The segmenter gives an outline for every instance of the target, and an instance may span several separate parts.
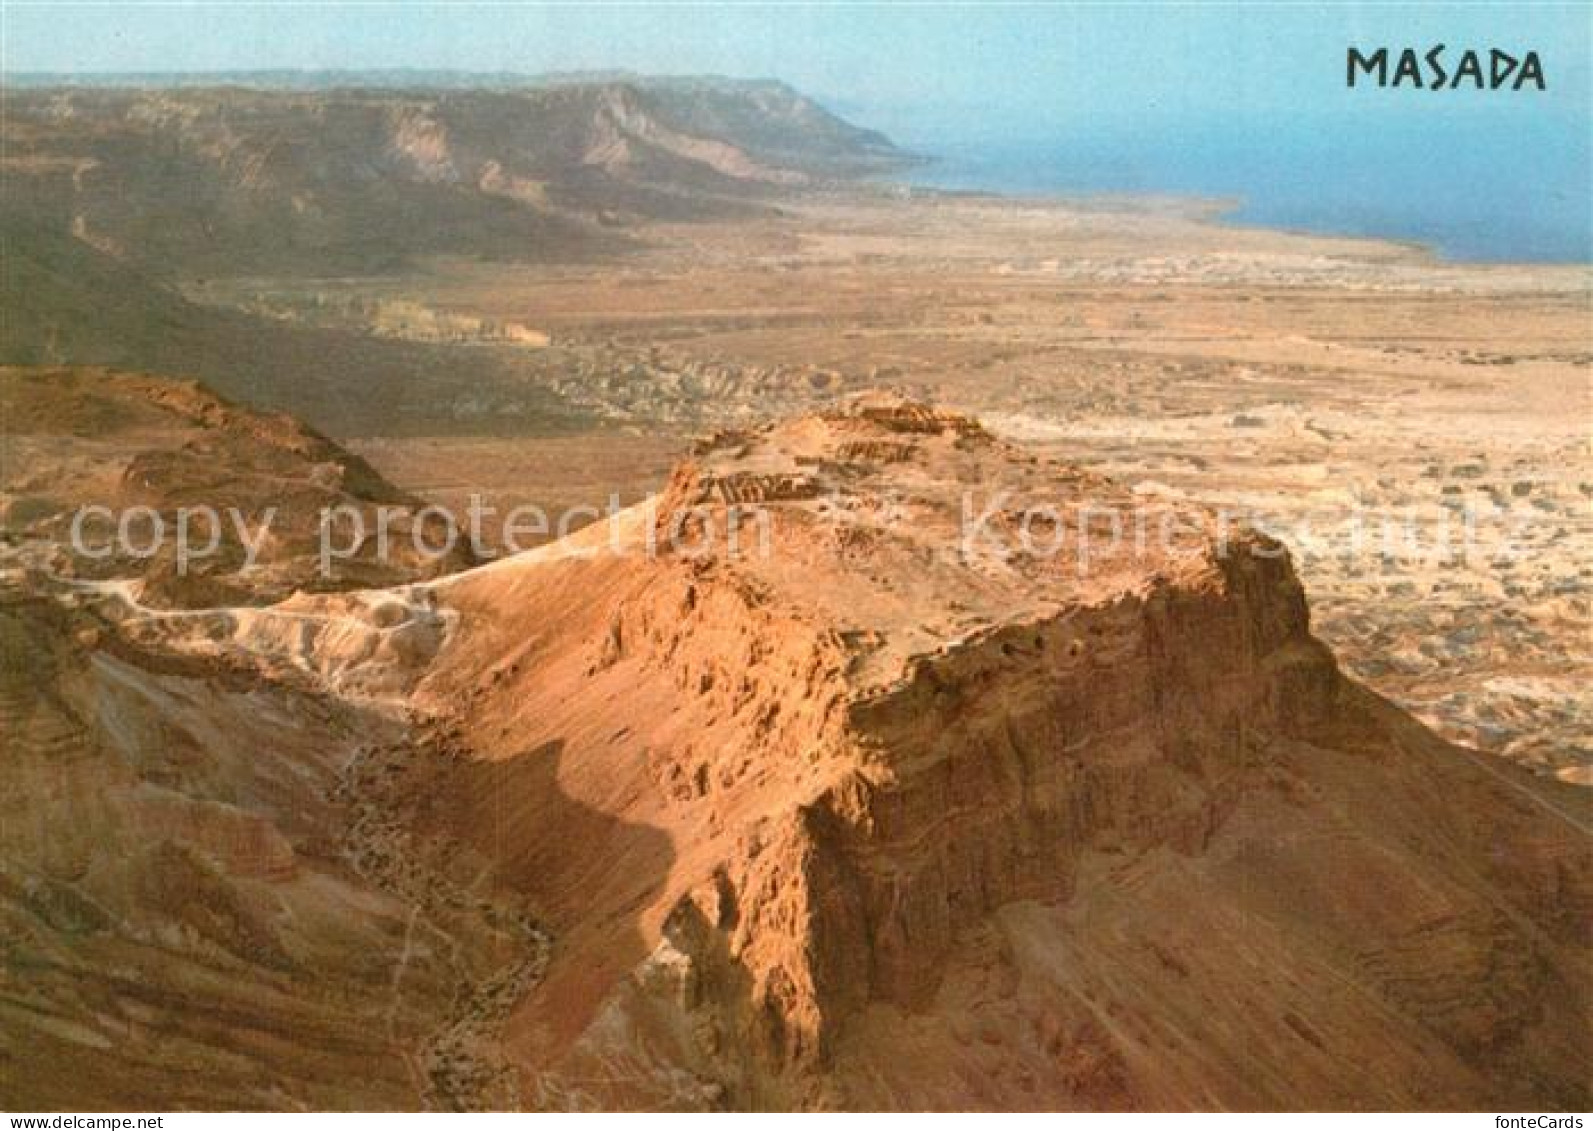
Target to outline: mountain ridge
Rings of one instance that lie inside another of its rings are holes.
[[[417,255],[447,253],[534,260],[622,247],[621,231],[641,220],[728,216],[770,206],[780,193],[887,172],[908,160],[884,136],[841,120],[783,83],[629,77],[605,82],[573,81],[492,90],[472,88],[18,87],[8,95],[7,217],[25,216],[36,229],[53,228],[154,271],[217,275],[280,271],[375,270]]]

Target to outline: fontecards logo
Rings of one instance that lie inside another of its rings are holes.
[[[1546,90],[1546,80],[1538,52],[1529,50],[1519,55],[1498,48],[1468,49],[1456,53],[1440,42],[1424,51],[1411,47],[1396,49],[1385,47],[1364,50],[1354,46],[1348,47],[1346,77],[1348,88],[1364,85],[1392,88],[1424,89],[1437,91],[1462,89],[1519,91],[1525,89]]]

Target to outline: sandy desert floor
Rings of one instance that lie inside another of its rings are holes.
[[[517,390],[489,387],[439,420],[436,436],[355,437],[352,446],[402,487],[458,507],[476,490],[498,505],[603,506],[614,491],[627,502],[662,483],[672,457],[694,433],[818,404],[851,390],[887,386],[980,414],[996,432],[1053,450],[1155,494],[1190,495],[1267,526],[1295,550],[1320,630],[1352,671],[1454,739],[1505,754],[1570,780],[1593,781],[1593,653],[1588,632],[1593,588],[1593,459],[1589,459],[1590,273],[1583,267],[1444,264],[1419,248],[1225,226],[1211,204],[1172,200],[1014,201],[904,193],[805,202],[767,220],[650,227],[650,250],[595,269],[437,261],[410,277],[324,281],[313,289],[263,279],[212,285],[200,298],[298,317],[361,318],[384,334],[434,339],[449,327],[512,326],[517,339],[462,347],[519,353],[531,374],[593,420],[593,430],[537,439],[482,425],[515,409]]]

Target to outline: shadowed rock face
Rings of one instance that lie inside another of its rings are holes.
[[[289,601],[187,636],[80,596],[24,594],[5,637],[12,759],[38,784],[65,773],[60,734],[87,734],[127,765],[71,778],[80,827],[163,828],[166,842],[109,872],[83,844],[11,834],[5,911],[53,971],[46,1020],[58,1066],[94,1047],[106,1022],[67,993],[118,955],[107,893],[136,893],[141,930],[173,930],[246,993],[351,962],[324,909],[359,906],[346,925],[370,986],[317,1021],[338,1042],[386,987],[390,1023],[368,1055],[387,1058],[355,1102],[620,1107],[1543,1108],[1585,1104],[1592,873],[1586,796],[1446,744],[1344,676],[1311,631],[1304,594],[1281,548],[1190,503],[1133,493],[1086,471],[995,440],[973,419],[889,396],[867,396],[819,414],[699,443],[655,503],[518,558],[397,589]],[[274,1069],[294,1054],[215,1028],[192,1051]],[[291,724],[252,772],[229,738],[251,714]],[[173,1085],[140,1028],[126,1047],[150,1096]],[[290,1097],[340,1103],[296,1061],[281,1085]],[[1146,515],[1175,536],[1111,537],[1109,514]],[[22,662],[32,638],[62,641],[50,666]],[[389,646],[414,623],[432,626],[424,647]],[[182,994],[213,995],[177,965]],[[264,914],[274,897],[296,909],[290,922]],[[275,622],[295,625],[287,652]]]

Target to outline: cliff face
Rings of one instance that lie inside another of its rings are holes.
[[[1235,801],[1249,751],[1268,736],[1298,732],[1332,711],[1338,679],[1330,657],[1308,636],[1303,596],[1286,562],[1250,557],[1246,546],[1184,585],[1172,583],[1037,623],[1002,626],[950,653],[918,662],[901,684],[853,707],[850,717],[859,741],[880,763],[876,780],[827,795],[866,906],[871,978],[861,997],[919,1007],[931,997],[959,925],[976,921],[1001,905],[1020,899],[1055,901],[1069,895],[1080,854],[1091,848],[1202,850]]]
[[[439,590],[461,623],[421,690],[422,703],[475,695],[459,720],[470,757],[496,767],[490,791],[438,790],[431,817],[500,856],[561,937],[547,977],[515,1013],[509,1047],[544,1102],[636,1105],[1067,1106],[1459,1105],[1584,1094],[1575,1034],[1585,1022],[1589,857],[1584,800],[1444,745],[1344,678],[1310,630],[1303,590],[1277,544],[993,443],[972,421],[892,401],[864,401],[836,414],[705,442],[650,514],[632,514],[617,543],[466,574]],[[1184,538],[1088,542],[1108,505],[1175,515]],[[1043,513],[1072,551],[1045,555],[1010,536]],[[559,817],[571,803],[619,819],[601,827]],[[982,541],[967,538],[968,489],[979,491]],[[486,627],[487,609],[520,612]],[[675,530],[692,548],[657,544]]]

